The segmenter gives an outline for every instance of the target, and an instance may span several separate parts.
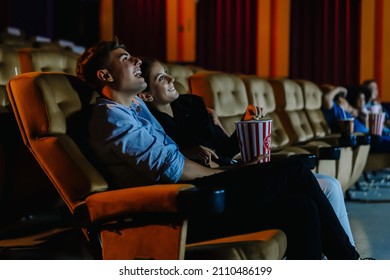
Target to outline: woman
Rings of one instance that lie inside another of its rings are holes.
[[[174,79],[166,71],[163,65],[157,60],[150,58],[142,58],[141,71],[147,85],[146,89],[139,95],[146,103],[151,112],[163,127],[166,132],[179,146],[185,156],[207,166],[212,166],[214,162],[221,165],[229,165],[234,164],[233,158],[239,151],[239,146],[236,133],[234,133],[229,137],[224,132],[219,125],[215,125],[215,120],[212,120],[201,97],[190,94],[178,94],[174,86]],[[331,203],[344,229],[348,235],[351,243],[355,245],[347,215],[342,189],[340,184],[335,178],[320,174],[314,174],[319,182],[322,189]],[[243,119],[247,119],[250,112],[247,112]]]
[[[379,99],[378,86],[377,82],[374,80],[370,79],[364,81],[361,86],[366,93],[366,109],[371,112],[377,112],[377,113],[381,112],[385,113],[385,120],[382,135],[389,136],[390,136],[390,115],[389,113],[383,105]]]

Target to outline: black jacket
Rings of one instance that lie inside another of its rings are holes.
[[[160,112],[148,105],[151,112],[163,127],[165,131],[178,145],[180,149],[201,145],[214,150],[221,159],[217,162],[221,165],[231,164],[231,158],[239,152],[239,146],[236,133],[233,133],[230,137],[226,135],[220,127],[214,124],[209,114],[202,98],[196,95],[190,94],[181,94],[176,100],[171,103],[172,111],[173,109],[174,119],[165,113]]]

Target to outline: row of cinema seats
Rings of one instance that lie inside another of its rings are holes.
[[[78,227],[92,249],[94,257],[106,259],[283,259],[287,246],[287,237],[280,229],[273,229],[201,242],[194,244],[186,244],[187,223],[195,216],[206,215],[218,215],[224,210],[223,189],[213,189],[209,191],[201,191],[194,186],[183,184],[158,185],[110,191],[106,182],[84,150],[85,114],[97,95],[74,76],[76,57],[67,51],[50,49],[18,48],[1,45],[0,49],[1,97],[1,129],[7,132],[7,140],[0,143],[0,198],[2,202],[2,212],[14,217],[2,216],[0,220],[2,224],[14,222],[36,213],[51,213],[59,210],[67,212],[65,226]],[[62,222],[56,220],[54,226],[63,228]],[[2,231],[0,226],[0,242],[4,237]]]
[[[2,221],[12,221],[31,213],[47,210],[47,207],[56,207],[59,203],[59,198],[47,177],[39,167],[31,154],[22,143],[18,127],[11,109],[7,95],[6,89],[6,85],[9,80],[15,76],[22,73],[34,71],[57,71],[75,74],[75,69],[77,55],[69,50],[57,49],[18,48],[12,45],[0,45],[0,115],[2,135],[1,139],[0,156],[0,185],[1,217]],[[40,202],[30,198],[35,195],[42,198]]]
[[[5,27],[0,33],[0,44],[12,46],[18,48],[30,47],[39,48],[62,50],[66,49],[67,50],[79,54],[85,49],[83,46],[77,45],[72,41],[64,39],[60,39],[54,40],[48,37],[36,35],[34,36],[27,36],[26,32],[18,28],[12,27]]]
[[[1,220],[3,225],[36,213],[43,212],[57,206],[59,202],[58,195],[54,192],[51,184],[47,177],[39,167],[31,154],[23,144],[20,135],[19,130],[10,106],[6,90],[6,85],[9,80],[22,72],[17,49],[12,46],[6,45],[0,45],[0,115],[2,135],[0,139],[1,143],[0,151],[1,159],[0,182]],[[34,200],[33,197],[40,197],[41,201]]]
[[[363,172],[370,148],[369,137],[363,136],[347,138],[331,134],[321,111],[322,97],[322,91],[317,85],[310,81],[306,80],[276,79],[270,80],[261,78],[254,75],[239,75],[215,71],[208,71],[198,71],[187,77],[189,85],[188,93],[195,94],[202,96],[207,106],[214,109],[228,133],[232,133],[235,128],[235,122],[241,119],[248,105],[253,104],[264,108],[268,116],[273,120],[272,129],[272,157],[302,154],[314,154],[317,158],[317,164],[313,171],[336,177],[340,182],[345,193],[355,183]],[[172,64],[169,68],[173,68]]]

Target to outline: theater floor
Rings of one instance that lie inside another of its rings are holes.
[[[356,244],[356,246],[362,257],[372,257],[378,260],[390,260],[390,202],[367,202],[347,201],[346,204],[352,230]]]
[[[390,260],[390,169],[386,169],[373,173],[365,173],[365,176],[361,176],[357,185],[351,188],[348,192],[346,203],[347,210],[349,214],[349,218],[357,249],[361,253],[362,257],[372,257],[379,260]]]

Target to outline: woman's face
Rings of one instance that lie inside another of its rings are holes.
[[[378,87],[376,82],[371,82],[368,87],[369,87],[369,88],[371,91],[371,98],[372,100],[376,100],[378,97]]]
[[[150,70],[149,85],[149,95],[153,97],[152,103],[159,105],[168,104],[178,98],[179,95],[174,86],[174,78],[168,74],[162,64],[158,62],[154,62]]]
[[[357,104],[356,105],[357,108],[360,109],[364,108],[366,104],[365,96],[364,93],[359,93],[358,97],[356,101]]]

